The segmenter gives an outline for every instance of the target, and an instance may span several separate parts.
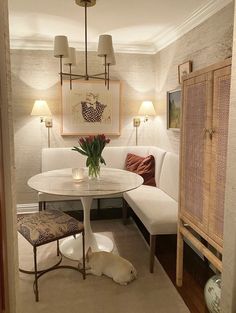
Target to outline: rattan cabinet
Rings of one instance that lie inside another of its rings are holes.
[[[182,124],[181,129],[180,172],[179,214],[178,233],[177,256],[177,285],[182,286],[183,258],[183,240],[185,238],[198,250],[221,272],[222,266],[221,257],[223,245],[224,204],[228,127],[230,92],[231,64],[231,58],[222,62],[192,73],[184,78],[182,88]]]

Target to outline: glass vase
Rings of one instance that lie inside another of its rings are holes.
[[[100,165],[89,164],[88,169],[88,175],[89,179],[94,180],[98,180],[100,177]]]

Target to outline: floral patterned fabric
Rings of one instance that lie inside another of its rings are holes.
[[[79,233],[83,231],[83,224],[78,221],[74,218],[58,210],[49,210],[31,214],[24,214],[18,215],[18,222],[17,224],[19,233],[34,246],[38,246],[62,238]]]

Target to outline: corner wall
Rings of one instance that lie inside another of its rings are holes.
[[[231,3],[204,22],[164,49],[155,55],[156,81],[156,86],[155,90],[156,96],[156,106],[158,115],[155,121],[155,140],[154,144],[166,150],[178,153],[179,149],[179,139],[180,133],[177,131],[167,130],[166,123],[166,92],[181,87],[178,82],[178,65],[190,60],[193,62],[193,70],[197,70],[222,60],[232,55],[233,20],[233,12],[234,10],[233,3]]]

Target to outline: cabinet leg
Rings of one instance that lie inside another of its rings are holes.
[[[184,243],[183,236],[180,231],[178,226],[177,241],[177,252],[176,269],[176,285],[179,287],[181,287],[183,283],[183,261]]]

